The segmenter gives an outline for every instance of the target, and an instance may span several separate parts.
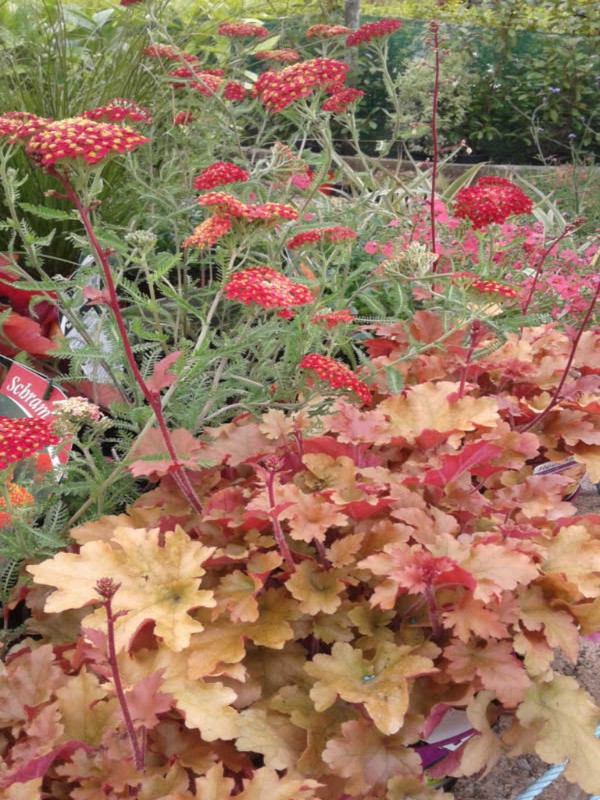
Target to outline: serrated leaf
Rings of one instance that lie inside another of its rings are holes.
[[[20,208],[29,213],[40,218],[48,220],[67,221],[72,221],[74,218],[73,212],[22,202],[19,204]]]

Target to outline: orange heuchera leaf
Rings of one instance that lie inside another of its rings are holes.
[[[409,692],[407,678],[435,672],[434,663],[428,658],[414,654],[410,646],[396,646],[390,643],[382,644],[372,661],[365,658],[362,651],[353,648],[350,644],[337,642],[333,646],[331,655],[317,655],[304,668],[317,681],[309,693],[318,712],[330,707],[338,697],[352,703],[363,703],[378,729],[383,733],[390,735],[398,732],[402,726],[408,706]]]
[[[143,726],[147,729],[152,729],[159,723],[158,715],[164,713],[170,709],[173,704],[172,696],[162,691],[163,676],[162,671],[159,670],[148,675],[126,692],[126,698],[133,722]]]
[[[600,712],[589,695],[577,683],[572,677],[555,674],[551,681],[536,683],[527,690],[524,701],[517,710],[517,716],[524,727],[532,727],[536,730],[535,741],[535,751],[546,763],[557,764],[568,758],[564,774],[569,781],[578,783],[585,792],[596,794],[600,792],[600,740],[596,739],[594,732],[600,718]]]
[[[456,777],[473,775],[484,769],[486,774],[494,766],[503,754],[502,740],[495,734],[490,725],[487,713],[488,708],[494,699],[494,692],[483,691],[477,693],[470,701],[466,711],[469,721],[478,734],[469,738],[462,750],[460,765],[452,774]]]
[[[421,760],[415,751],[408,748],[402,735],[385,736],[365,720],[351,720],[341,724],[341,734],[328,741],[323,754],[323,759],[336,775],[348,779],[344,788],[346,792],[355,795],[361,795],[382,788],[391,777],[398,775],[420,777],[422,772]]]
[[[25,722],[29,719],[31,711],[49,700],[53,691],[66,682],[65,676],[55,662],[52,646],[47,643],[33,650],[24,650],[20,652],[6,664],[0,662],[0,727],[9,728]]]
[[[586,597],[600,597],[600,540],[592,535],[583,524],[573,526],[561,528],[554,538],[547,545],[548,554],[542,565],[542,570],[546,573],[562,573],[566,579],[576,585],[580,592]]]
[[[57,588],[47,599],[46,611],[51,613],[84,606],[98,600],[95,586],[98,579],[109,576],[121,585],[113,600],[113,612],[125,612],[115,622],[115,634],[118,649],[125,649],[138,629],[149,621],[155,622],[155,632],[172,650],[181,650],[188,646],[192,633],[203,630],[203,626],[189,615],[188,611],[204,606],[215,606],[213,591],[199,590],[199,580],[206,572],[200,565],[215,551],[189,539],[179,526],[175,531],[164,534],[164,547],[158,529],[117,528],[110,541],[91,541],[81,547],[79,554],[60,552],[52,559],[27,568],[38,583]],[[105,609],[100,608],[86,618],[86,626],[105,630]]]
[[[335,577],[335,572],[319,568],[314,562],[307,560],[299,565],[293,575],[287,580],[286,585],[293,597],[300,601],[299,606],[300,611],[315,616],[320,612],[327,614],[332,614],[338,609],[341,603],[340,593],[344,590],[345,586],[343,582]]]
[[[529,556],[524,553],[511,550],[505,546],[492,543],[479,543],[475,546],[471,545],[463,558],[457,558],[461,567],[473,576],[477,583],[473,593],[474,598],[487,602],[501,595],[503,591],[515,589],[519,584],[527,584],[537,578],[539,573],[538,569]]]
[[[317,493],[312,494],[303,492],[293,484],[288,484],[281,488],[280,496],[285,502],[291,504],[280,513],[282,519],[288,520],[290,536],[294,539],[309,543],[314,539],[323,542],[327,532],[330,528],[347,525],[348,519],[333,503]]]
[[[147,476],[154,480],[167,474],[173,470],[173,462],[168,454],[164,440],[159,430],[153,427],[134,445],[128,456],[135,459],[127,467],[135,477]],[[199,470],[198,460],[204,456],[202,443],[185,429],[171,430],[171,439],[180,464],[192,470]]]
[[[553,602],[546,599],[540,586],[534,585],[522,589],[519,593],[519,616],[523,626],[528,631],[536,632],[541,631],[550,648],[559,648],[574,662],[577,657],[579,645],[579,632],[571,614],[564,610],[553,606]]]
[[[97,676],[83,668],[77,675],[70,677],[68,683],[56,692],[61,717],[65,730],[65,736],[71,739],[78,740],[94,747],[98,746],[109,724],[117,711],[117,703],[114,697],[108,698],[107,692],[108,684],[101,685]]]
[[[236,740],[236,745],[239,750],[259,753],[263,755],[265,766],[275,770],[293,770],[307,745],[306,732],[292,723],[287,715],[254,706],[241,712],[238,723],[238,729],[239,733]]]
[[[406,776],[391,778],[388,782],[388,790],[385,796],[387,800],[421,800],[454,800],[454,795],[441,791],[440,788],[430,784],[429,785],[414,777]]]
[[[408,388],[404,394],[394,395],[381,403],[378,408],[388,416],[390,421],[386,433],[379,437],[378,442],[383,443],[397,437],[403,437],[411,444],[422,434],[427,431],[446,433],[473,431],[478,427],[493,428],[500,420],[496,400],[491,397],[478,398],[467,396],[451,401],[460,386],[456,383],[444,382],[435,383],[428,382]],[[448,437],[448,441],[454,446],[463,437],[456,434]]]
[[[456,642],[445,648],[444,655],[449,661],[447,672],[457,683],[468,683],[477,676],[484,688],[494,692],[500,701],[507,706],[514,706],[523,699],[524,691],[532,684],[522,665],[514,654],[511,642],[492,640],[482,645],[470,643]]]

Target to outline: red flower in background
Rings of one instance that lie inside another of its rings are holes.
[[[10,141],[28,138],[43,128],[53,120],[42,118],[28,112],[14,111],[0,115],[0,137],[8,137]]]
[[[53,433],[49,421],[37,418],[16,418],[0,417],[0,469],[6,468],[9,464],[17,462],[50,445],[58,444],[58,437]]]
[[[480,279],[476,278],[471,283],[469,287],[483,293],[498,294],[506,298],[517,298],[520,296],[520,292],[516,289],[510,286],[491,280]]]
[[[371,39],[389,35],[402,26],[401,19],[384,18],[373,22],[365,23],[347,37],[346,42],[346,46],[354,46],[370,42]]]
[[[311,319],[311,323],[324,323],[327,329],[331,329],[339,324],[353,322],[354,317],[348,309],[342,309],[334,311],[321,313],[314,315]]]
[[[249,178],[249,173],[241,167],[231,162],[218,161],[204,168],[194,180],[193,185],[194,189],[199,190],[208,190],[218,186],[238,182],[246,182]]]
[[[133,101],[123,98],[115,98],[110,100],[104,105],[83,112],[80,116],[87,119],[96,120],[107,120],[111,122],[119,122],[125,119],[148,123],[152,123],[152,116],[149,110]]]
[[[337,91],[324,101],[321,106],[322,110],[335,113],[341,113],[347,110],[348,107],[362,98],[365,94],[363,91],[351,88],[343,88],[339,91]]]
[[[259,60],[270,60],[281,63],[293,63],[300,60],[300,56],[297,51],[289,48],[281,48],[281,49],[258,51],[253,55]]]
[[[184,110],[179,112],[174,115],[172,122],[174,126],[182,126],[187,125],[192,122],[194,118],[192,112],[188,110]]]
[[[287,249],[296,249],[304,244],[316,242],[322,240],[330,243],[334,243],[338,241],[357,239],[357,234],[350,228],[343,226],[333,226],[331,227],[315,229],[301,232],[289,238],[286,242]]]
[[[359,379],[347,366],[328,356],[311,353],[303,357],[297,366],[303,369],[309,369],[315,372],[320,379],[324,381],[333,389],[345,388],[357,395],[361,401],[368,404],[371,400],[371,394],[366,384]]]
[[[255,37],[262,38],[268,35],[268,29],[261,25],[248,23],[234,22],[232,23],[223,23],[218,26],[217,31],[218,34],[226,36],[239,37]]]
[[[136,4],[137,3],[143,2],[143,0],[120,0],[120,5],[125,7]]]
[[[8,495],[8,504],[4,497],[0,497],[0,509],[8,509],[8,511],[0,510],[0,527],[10,524],[12,520],[10,510],[14,507],[32,506],[34,498],[25,488],[10,481],[6,487]]]
[[[225,295],[228,299],[237,300],[246,305],[256,303],[267,310],[276,308],[287,309],[313,302],[314,298],[313,293],[304,285],[296,283],[286,276],[270,267],[251,267],[236,272],[229,279],[224,288]]]
[[[346,35],[351,33],[351,29],[341,25],[336,25],[316,24],[311,26],[306,30],[305,35],[308,38],[330,38],[341,35]]]
[[[224,192],[212,191],[198,197],[198,203],[203,206],[214,206],[219,215],[243,219],[247,221],[271,221],[275,222],[281,219],[294,220],[298,218],[298,213],[292,206],[271,202],[259,204],[248,204]]]
[[[494,176],[480,177],[472,186],[461,188],[456,195],[453,211],[454,217],[469,219],[474,229],[483,229],[492,223],[503,224],[510,216],[531,213],[532,207],[532,201],[518,186],[505,178]]]
[[[199,58],[196,56],[177,49],[170,45],[158,44],[153,45],[149,45],[142,50],[142,54],[152,58],[159,58],[164,60],[181,61],[189,63],[195,63],[199,62]]]
[[[44,168],[52,167],[55,163],[65,160],[82,160],[89,164],[95,164],[108,155],[132,150],[150,140],[126,126],[119,126],[109,123],[102,123],[81,118],[69,118],[50,123],[31,137],[25,150],[35,163]]]
[[[227,233],[231,226],[231,222],[229,217],[221,215],[213,215],[205,220],[195,228],[191,236],[184,240],[182,244],[183,247],[197,246],[200,250],[207,246],[211,246],[220,238]]]
[[[270,110],[281,111],[297,99],[308,96],[316,87],[327,91],[334,87],[339,87],[345,79],[349,66],[341,62],[333,59],[323,58],[316,58],[310,60],[291,65],[278,72],[268,70],[258,77],[251,92],[252,96],[257,97],[264,106]]]

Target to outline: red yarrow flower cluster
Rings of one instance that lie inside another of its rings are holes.
[[[124,7],[130,6],[144,1],[142,0],[120,0],[120,5]]]
[[[153,45],[149,45],[142,50],[142,54],[152,58],[159,58],[164,60],[179,61],[183,61],[189,63],[199,63],[199,58],[198,57],[180,50],[170,45],[158,44]]]
[[[314,315],[311,319],[311,323],[325,323],[326,328],[330,329],[340,324],[353,322],[354,318],[353,314],[347,308],[334,311],[321,313]]]
[[[34,502],[34,498],[25,488],[10,481],[6,487],[8,496],[8,504],[4,497],[0,497],[0,509],[9,509],[0,511],[0,528],[11,523],[12,519],[10,511],[13,507],[31,506]]]
[[[259,60],[270,60],[281,63],[293,63],[300,60],[300,56],[297,51],[289,48],[281,48],[281,49],[257,51],[254,55]]]
[[[491,223],[503,224],[510,216],[531,213],[532,207],[532,201],[518,186],[505,178],[494,176],[480,177],[477,182],[471,186],[462,188],[457,192],[453,209],[454,217],[468,219],[474,229],[484,229]]]
[[[321,107],[323,111],[335,113],[341,113],[347,110],[349,106],[361,99],[365,94],[363,91],[351,88],[344,88],[334,93],[322,103]]]
[[[341,25],[336,25],[316,24],[311,26],[306,30],[305,35],[308,38],[330,38],[341,35],[346,35],[351,33],[351,29]]]
[[[54,434],[48,421],[36,418],[18,418],[0,417],[0,469],[4,469],[10,464],[20,461],[41,449],[58,443],[58,437]]]
[[[174,116],[172,122],[173,126],[183,126],[187,125],[192,122],[194,118],[193,113],[189,110],[182,110],[184,111],[177,112]]]
[[[254,37],[263,38],[268,35],[268,29],[261,25],[246,23],[235,22],[231,23],[223,23],[218,26],[217,33],[221,35],[235,37]]]
[[[246,305],[256,303],[266,309],[283,309],[281,314],[287,317],[292,316],[285,311],[301,305],[312,303],[314,299],[313,293],[305,286],[294,281],[270,267],[252,267],[241,270],[230,277],[224,288],[225,296],[229,299],[236,300]]]
[[[366,384],[359,379],[347,366],[330,357],[313,353],[310,353],[303,357],[297,366],[303,369],[309,369],[315,372],[320,379],[324,381],[333,389],[345,388],[357,395],[363,403],[369,403],[371,399],[371,394]]]
[[[263,221],[277,221],[281,219],[294,220],[298,218],[298,212],[292,207],[288,205],[270,202],[259,204],[248,204],[224,192],[208,192],[198,198],[198,203],[203,206],[215,207],[218,214],[250,221],[256,220]]]
[[[228,216],[220,215],[213,215],[205,220],[195,228],[191,236],[184,240],[182,244],[183,247],[197,246],[200,250],[208,246],[212,246],[219,239],[227,233],[231,227],[231,221]]]
[[[95,164],[110,154],[130,151],[150,140],[128,127],[79,118],[71,118],[50,123],[31,137],[25,150],[35,163],[46,169],[61,161],[68,160],[82,160],[89,164]]]
[[[361,44],[370,42],[373,38],[377,38],[389,35],[402,26],[401,19],[384,18],[373,22],[365,23],[347,37],[346,42],[346,46],[356,46]]]
[[[224,72],[220,69],[212,69],[194,70],[184,66],[176,69],[169,73],[171,77],[191,79],[183,83],[172,81],[173,88],[178,89],[188,87],[205,96],[210,97],[216,95],[222,88],[225,99],[232,100],[241,100],[245,99],[247,93],[242,84],[234,81],[224,81],[223,76]]]
[[[229,162],[220,161],[212,164],[202,170],[198,176],[194,179],[193,186],[195,190],[208,190],[218,186],[238,182],[246,182],[249,178],[249,173],[241,167],[233,163]]]
[[[470,283],[470,288],[474,289],[482,293],[487,293],[498,294],[506,298],[517,298],[520,296],[520,292],[515,288],[499,282],[491,280],[487,280],[476,278]]]
[[[295,249],[305,244],[313,243],[322,240],[331,243],[344,240],[351,240],[357,238],[357,234],[350,228],[343,226],[333,226],[331,227],[315,229],[301,232],[289,238],[286,242],[287,249]]]
[[[82,112],[81,117],[94,120],[100,120],[104,119],[113,122],[119,122],[125,119],[148,123],[152,123],[152,116],[150,111],[146,108],[130,100],[123,98],[115,98],[110,100],[104,105]]]
[[[18,139],[26,139],[45,127],[53,120],[42,118],[27,112],[13,111],[0,115],[0,137],[8,137],[10,141],[14,141]]]
[[[349,66],[341,62],[333,59],[323,58],[316,58],[310,60],[291,65],[278,72],[268,70],[258,77],[251,92],[253,97],[258,97],[263,105],[270,110],[281,111],[299,98],[307,97],[317,87],[329,92],[333,86],[337,88],[344,82]]]

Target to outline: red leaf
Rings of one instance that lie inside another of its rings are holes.
[[[77,749],[84,748],[89,754],[93,749],[84,743],[76,740],[70,740],[59,745],[40,757],[29,760],[4,776],[1,782],[1,784],[5,789],[15,783],[25,783],[45,775],[53,762],[58,759],[64,760],[69,758]]]
[[[502,448],[487,442],[476,442],[467,445],[456,455],[447,455],[442,457],[442,464],[440,468],[427,471],[424,476],[424,483],[440,487],[444,486],[466,471],[470,471],[478,465],[482,465],[502,454]],[[489,475],[501,468],[488,467],[479,469],[479,474]]]
[[[174,383],[177,378],[176,374],[167,371],[178,359],[182,351],[175,351],[156,362],[152,375],[147,382],[148,388],[152,391],[158,392],[162,389],[167,387]]]
[[[83,395],[101,407],[107,409],[114,403],[121,403],[126,402],[124,398],[118,390],[110,384],[99,383],[87,381],[73,381],[69,384],[79,393]]]
[[[87,300],[89,305],[97,304],[102,305],[111,305],[110,295],[107,289],[98,289],[92,286],[85,286],[82,290],[83,297]]]
[[[0,342],[0,352],[10,356],[22,351],[33,355],[44,356],[57,345],[42,334],[40,324],[33,320],[12,312],[2,324],[2,333],[4,338],[8,339],[10,345]]]

